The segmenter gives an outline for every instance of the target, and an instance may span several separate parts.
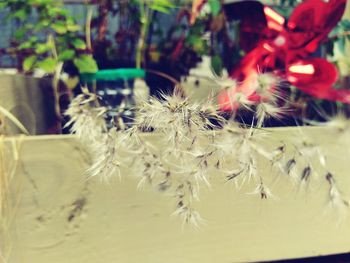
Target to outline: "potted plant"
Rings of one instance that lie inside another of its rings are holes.
[[[156,95],[160,90],[173,90],[173,82],[158,76],[156,72],[166,74],[179,81],[182,77],[187,75],[189,70],[194,67],[200,60],[202,55],[212,53],[209,48],[208,39],[203,38],[204,33],[212,30],[210,25],[214,23],[214,19],[219,15],[221,6],[219,1],[210,1],[213,8],[209,9],[210,12],[200,17],[196,15],[197,19],[191,18],[192,3],[188,1],[132,1],[127,4],[121,1],[92,1],[91,4],[96,4],[98,9],[97,17],[92,17],[91,27],[97,38],[93,41],[94,55],[100,69],[108,69],[120,67],[143,67],[146,71],[146,81],[151,89],[151,94]],[[115,33],[112,22],[108,20],[108,15],[118,20],[119,26]]]
[[[11,111],[23,122],[31,122],[32,127],[28,127],[31,134],[55,133],[60,132],[61,113],[59,99],[64,105],[65,93],[70,92],[59,81],[63,71],[70,73],[73,63],[75,70],[87,73],[96,71],[97,67],[81,34],[82,29],[64,7],[60,1],[22,1],[1,1],[1,7],[8,11],[7,21],[16,21],[18,26],[10,47],[7,51],[17,58],[17,70],[21,73],[26,73],[26,75],[2,75],[2,82],[6,84],[2,89],[2,98],[1,105]],[[22,106],[10,100],[18,100],[16,93],[21,95]],[[40,80],[35,76],[50,76]],[[34,116],[25,116],[28,111]],[[34,72],[34,78],[28,75]],[[11,99],[6,101],[5,98]]]

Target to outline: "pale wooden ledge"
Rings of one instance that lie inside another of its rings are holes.
[[[102,262],[139,263],[220,263],[256,261],[296,258],[350,252],[350,217],[345,218],[341,225],[337,225],[337,218],[327,213],[327,188],[324,184],[313,182],[306,193],[298,192],[284,177],[277,180],[272,189],[276,197],[272,200],[261,200],[254,196],[245,194],[250,187],[237,191],[234,186],[223,182],[222,178],[216,179],[211,190],[205,189],[201,192],[201,201],[195,205],[207,222],[198,230],[186,227],[182,230],[180,221],[175,217],[170,216],[173,210],[171,198],[148,188],[142,192],[136,189],[137,180],[133,178],[128,170],[123,171],[122,181],[116,179],[107,184],[96,179],[86,180],[84,173],[90,162],[90,157],[73,136],[69,135],[41,136],[8,138],[5,151],[8,166],[14,162],[12,142],[17,140],[18,159],[16,172],[12,184],[12,203],[18,204],[11,210],[15,216],[5,238],[4,242],[9,263],[98,263]],[[319,143],[328,155],[329,168],[335,175],[340,188],[349,198],[350,194],[349,152],[350,138],[339,137],[332,130],[323,128],[303,128],[303,133]],[[275,141],[300,135],[299,128],[280,128],[271,130]],[[268,165],[258,168],[268,175],[272,169]],[[150,139],[155,135],[149,134]]]

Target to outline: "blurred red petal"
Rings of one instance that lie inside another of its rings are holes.
[[[263,69],[267,66],[264,62],[267,56],[271,55],[271,50],[266,46],[264,42],[261,42],[256,48],[246,54],[245,56],[237,66],[231,73],[230,76],[235,79],[239,81],[243,81],[249,77],[250,75],[254,74],[258,71],[256,70],[261,70]]]
[[[266,17],[267,21],[267,24],[268,28],[281,32],[285,29],[283,28],[285,21],[284,17],[269,7],[265,5],[264,9],[264,13]]]
[[[291,76],[294,80],[290,82],[296,85],[314,84],[333,85],[337,80],[338,76],[338,72],[336,67],[325,59],[319,58],[312,58],[308,59],[305,59],[297,61],[292,64],[289,64],[287,68],[288,80]],[[299,70],[297,70],[299,66]]]
[[[332,99],[329,100],[338,101],[344,103],[350,104],[350,90],[346,89],[331,89],[330,88],[328,97]]]
[[[333,85],[337,80],[338,76],[338,72],[336,67],[331,63],[324,59],[320,58],[313,58],[309,59],[301,60],[287,66],[287,77],[288,81],[304,92],[312,96],[323,99],[334,99],[333,95],[331,95],[330,91]]]
[[[303,49],[310,53],[314,52],[318,48],[319,44],[328,34],[340,20],[345,10],[346,0],[331,0],[327,2],[320,0],[307,0],[297,6],[291,15],[287,24],[287,28],[289,33],[289,47],[293,49]]]

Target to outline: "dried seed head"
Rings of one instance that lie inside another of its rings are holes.
[[[275,103],[279,96],[278,92],[277,87],[278,86],[280,81],[276,75],[269,73],[264,73],[262,74],[258,74],[256,80],[255,84],[254,82],[256,93],[265,101]]]
[[[67,113],[71,118],[72,131],[78,134],[85,143],[91,145],[94,161],[93,166],[88,170],[90,176],[99,176],[105,180],[115,174],[119,174],[119,166],[128,162],[131,156],[133,169],[140,179],[139,187],[148,184],[156,188],[160,191],[169,193],[177,200],[177,207],[174,214],[181,216],[185,223],[191,223],[198,226],[201,219],[198,213],[192,207],[193,200],[199,200],[199,192],[202,185],[210,186],[209,172],[212,166],[217,168],[217,173],[228,164],[237,166],[238,170],[223,171],[227,181],[233,181],[236,185],[248,182],[253,182],[257,185],[253,193],[259,195],[261,199],[266,199],[272,195],[268,187],[263,182],[263,178],[260,169],[263,164],[260,159],[266,160],[293,178],[297,178],[299,182],[304,183],[309,182],[313,171],[315,156],[323,167],[326,167],[326,158],[318,145],[302,136],[298,137],[295,148],[299,154],[292,158],[286,159],[286,148],[284,144],[269,150],[264,144],[266,140],[266,130],[253,128],[253,124],[249,126],[224,120],[217,111],[215,106],[210,102],[204,105],[190,103],[182,94],[176,92],[172,95],[162,95],[162,99],[152,98],[141,105],[135,121],[135,125],[126,131],[121,131],[114,128],[107,131],[103,116],[106,110],[95,105],[95,98],[91,95],[86,94],[76,97]],[[284,111],[276,105],[277,95],[269,100],[263,100],[256,107],[259,128],[267,118],[279,118]],[[329,185],[329,198],[332,204],[339,206],[348,207],[349,203],[342,197],[336,186],[333,175],[329,173],[324,177]],[[166,140],[164,148],[157,148],[142,137],[141,132],[146,131],[158,131],[158,135]],[[260,96],[268,96],[271,92],[269,85],[273,85],[268,76],[260,76],[258,92]],[[215,122],[219,123],[221,131],[215,131],[217,126]],[[120,148],[124,149],[127,154],[120,154]],[[301,174],[296,172],[303,167]],[[210,133],[208,129],[215,130]]]
[[[93,152],[92,150],[93,158],[93,163],[87,171],[88,176],[94,177],[97,176],[101,179],[107,181],[113,176],[118,175],[116,176],[120,177],[120,168],[121,164],[120,162],[120,158],[117,153],[118,141],[117,137],[118,133],[115,129],[111,129],[108,134],[104,134],[103,138],[93,144]]]
[[[98,141],[103,133],[105,133],[107,129],[106,126],[104,116],[106,109],[102,107],[95,107],[91,104],[95,101],[95,94],[82,94],[73,99],[68,109],[65,113],[70,119],[66,126],[67,127],[71,126],[70,130],[77,135],[80,139],[89,145],[93,142]]]
[[[177,209],[174,211],[173,215],[176,215],[181,217],[183,221],[183,226],[186,222],[186,224],[190,224],[197,228],[199,228],[202,223],[203,225],[204,221],[198,212],[189,207],[185,205],[182,202],[178,204]]]
[[[344,214],[344,212],[348,212],[350,205],[348,200],[346,200],[338,189],[335,182],[334,178],[332,174],[328,172],[325,177],[325,178],[329,185],[329,190],[328,197],[329,195],[329,200],[331,207],[339,211],[336,212],[340,212]]]
[[[289,160],[288,161],[286,164],[285,168],[285,172],[289,175],[291,175],[292,172],[296,165],[296,160],[293,158]]]
[[[305,182],[309,180],[310,176],[311,176],[312,170],[310,166],[308,166],[304,168],[301,175],[301,181],[305,181]]]
[[[343,114],[338,114],[334,116],[329,118],[329,120],[326,124],[326,126],[331,128],[334,129],[335,129],[341,133],[348,131],[349,131],[350,127],[350,122],[348,118]]]
[[[272,193],[268,187],[262,182],[264,181],[260,181],[260,182],[257,186],[253,192],[247,194],[258,195],[259,195],[261,199],[265,199],[272,198],[274,197]]]
[[[226,75],[220,76],[218,76],[213,70],[213,75],[215,76],[214,81],[219,87],[220,89],[235,88],[237,87],[237,81],[234,79],[233,79]],[[228,73],[226,72],[225,72],[226,74]]]
[[[285,116],[285,109],[276,105],[272,104],[273,103],[261,102],[263,103],[259,103],[256,107],[256,115],[258,122],[257,127],[262,127],[263,122],[268,119],[272,118],[275,119],[280,119],[284,114]]]

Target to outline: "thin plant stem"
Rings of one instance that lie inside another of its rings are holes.
[[[141,68],[142,64],[142,60],[143,52],[145,44],[145,39],[147,34],[147,30],[149,25],[149,9],[147,5],[146,6],[144,0],[140,0],[140,15],[141,29],[140,36],[138,42],[136,53],[136,68]]]
[[[155,70],[147,69],[146,72],[157,75],[164,78],[168,80],[174,84],[176,90],[181,93],[183,97],[187,97],[184,89],[181,83],[173,77],[165,73]]]
[[[18,210],[21,199],[21,183],[18,187],[14,187],[13,180],[17,170],[20,159],[20,150],[23,137],[15,138],[11,138],[11,141],[5,142],[3,135],[0,139],[0,235],[6,243],[0,244],[0,261],[8,262],[6,260],[11,252],[11,238],[10,227],[13,223]],[[4,148],[10,144],[12,145],[12,157],[13,163],[10,165],[6,157],[8,153]]]
[[[59,58],[58,57],[58,55],[54,39],[54,36],[51,34],[49,34],[48,38],[48,42],[50,43],[52,48],[51,49],[52,54],[55,59]]]
[[[8,184],[7,177],[5,173],[5,169],[4,152],[4,138],[2,135],[0,138],[0,221],[2,222],[4,217],[4,213],[6,200],[6,194]]]
[[[11,121],[25,134],[29,135],[29,133],[28,131],[22,123],[10,112],[6,109],[0,105],[0,113],[6,117]]]
[[[91,33],[91,23],[93,14],[93,10],[92,7],[89,7],[88,10],[87,15],[85,28],[86,36],[86,43],[88,50],[92,50]]]
[[[59,62],[56,66],[54,73],[52,84],[53,86],[54,99],[55,107],[55,112],[58,119],[61,120],[61,111],[59,102],[59,98],[60,98],[58,89],[59,83],[59,78],[63,68],[63,62]],[[51,33],[48,37],[49,42],[51,43],[52,49],[52,54],[56,60],[58,59],[58,55],[55,43],[54,38],[52,34]],[[59,127],[61,126],[59,123]]]
[[[8,224],[6,216],[6,212],[8,207],[8,201],[7,196],[9,183],[8,180],[8,174],[6,173],[5,164],[5,160],[4,155],[5,157],[4,149],[5,145],[3,136],[1,136],[0,139],[0,236],[7,237]],[[2,257],[5,258],[6,247],[5,244],[0,244],[0,260]]]
[[[148,69],[145,71],[162,77],[170,81],[175,85],[180,86],[181,84],[180,82],[173,77],[165,73],[155,70]]]

